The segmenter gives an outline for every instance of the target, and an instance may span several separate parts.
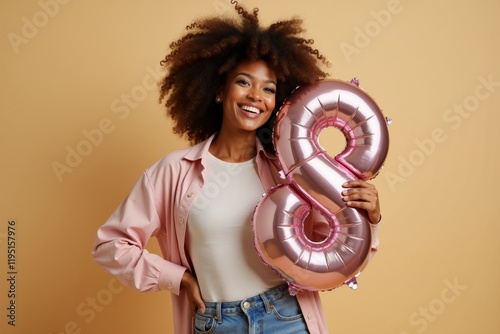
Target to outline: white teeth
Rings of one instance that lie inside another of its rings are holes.
[[[256,114],[259,114],[260,112],[261,111],[257,108],[250,106],[242,106],[241,108],[246,111]]]

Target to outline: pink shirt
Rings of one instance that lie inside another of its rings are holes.
[[[126,284],[141,291],[155,291],[166,290],[171,292],[175,333],[182,334],[193,333],[192,319],[186,292],[180,289],[180,281],[186,269],[192,271],[185,245],[189,209],[194,199],[203,186],[203,163],[207,155],[213,136],[207,140],[192,147],[170,153],[145,171],[128,196],[119,206],[104,225],[99,228],[92,254],[96,262]],[[298,294],[297,297],[310,333],[315,334],[329,333],[318,292],[305,291]],[[259,176],[265,190],[284,181],[279,178],[276,158],[265,152],[261,144],[257,140],[257,155],[256,160]],[[151,237],[157,237],[162,256],[151,253],[144,248]],[[372,255],[378,246],[378,240],[376,236],[378,225],[372,225]]]

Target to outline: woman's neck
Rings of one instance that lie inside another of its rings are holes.
[[[221,131],[214,139],[210,145],[209,152],[216,157],[221,160],[229,162],[243,162],[252,159],[256,154],[256,132],[247,132],[236,135]]]

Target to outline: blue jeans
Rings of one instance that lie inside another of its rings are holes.
[[[292,334],[309,333],[297,300],[295,296],[291,296],[288,292],[288,286],[284,284],[260,294],[240,301],[228,302],[206,302],[206,311],[202,315],[198,310],[194,320],[195,334],[212,333],[251,334],[264,333],[269,334],[277,333],[284,334],[288,333]]]

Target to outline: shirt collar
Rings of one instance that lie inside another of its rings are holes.
[[[210,145],[213,140],[215,136],[215,133],[208,138],[208,139],[193,146],[192,146],[184,156],[185,159],[192,161],[201,160],[199,159],[205,158],[208,152]]]
[[[205,158],[208,152],[210,145],[214,138],[216,134],[215,133],[206,140],[191,147],[188,151],[184,156],[185,159],[192,161],[200,160]],[[276,155],[265,150],[260,140],[256,139],[256,146],[257,156],[261,156],[262,154],[268,159],[273,160],[277,159]]]

